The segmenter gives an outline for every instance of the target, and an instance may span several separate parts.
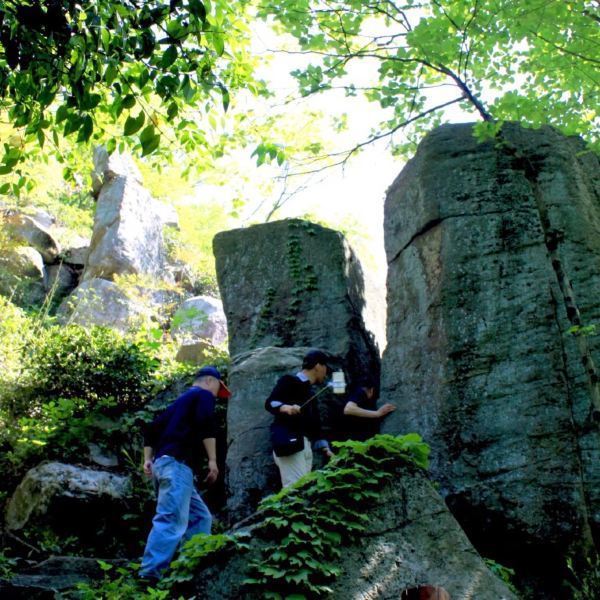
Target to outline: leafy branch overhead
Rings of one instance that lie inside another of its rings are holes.
[[[598,3],[593,0],[408,0],[399,3],[388,0],[304,0],[261,0],[259,15],[283,32],[291,33],[299,42],[299,50],[292,52],[306,55],[310,64],[293,72],[303,97],[342,89],[347,96],[362,95],[381,106],[383,119],[364,142],[351,149],[351,153],[380,138],[388,138],[401,129],[411,137],[419,136],[440,122],[449,105],[458,104],[483,122],[481,129],[495,131],[492,121],[513,120],[534,127],[544,124],[554,125],[564,133],[580,135],[598,145],[600,77],[600,36]],[[407,149],[397,144],[398,151]]]
[[[111,151],[119,144],[125,144],[147,156],[171,142],[176,142],[178,149],[185,151],[207,143],[204,133],[203,115],[220,104],[225,111],[229,106],[231,88],[245,88],[257,94],[261,86],[253,80],[252,64],[245,51],[249,33],[242,3],[217,0],[179,0],[163,1],[109,0],[77,2],[70,0],[8,1],[0,8],[0,112],[6,113],[12,126],[23,133],[6,143],[0,173],[5,174],[15,169],[31,150],[26,145],[34,141],[41,147],[52,144],[54,150],[58,148],[62,137],[74,138],[78,144],[93,140],[106,143]]]

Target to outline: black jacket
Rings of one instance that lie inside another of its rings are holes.
[[[284,375],[278,381],[265,403],[265,409],[274,415],[274,422],[288,427],[291,432],[307,437],[313,442],[322,439],[321,426],[317,402],[318,399],[313,400],[304,407],[300,415],[286,415],[279,412],[279,404],[296,405],[302,406],[314,393],[309,381],[302,382],[297,376],[289,375]]]

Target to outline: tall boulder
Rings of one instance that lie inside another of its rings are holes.
[[[416,154],[389,189],[385,206],[385,242],[388,264],[388,344],[383,359],[382,397],[399,405],[383,426],[387,432],[419,431],[432,448],[432,470],[450,507],[476,545],[505,564],[522,564],[555,597],[569,557],[580,566],[594,551],[592,538],[600,539],[600,434],[594,416],[600,408],[599,338],[570,332],[600,322],[600,175],[598,159],[577,139],[563,137],[550,128],[529,131],[509,123],[495,141],[477,143],[468,124],[442,126],[424,138]]]
[[[95,170],[94,180],[98,195],[92,238],[83,279],[102,278],[111,280],[115,274],[135,274],[160,277],[164,269],[165,253],[162,235],[163,222],[161,218],[162,211],[157,202],[141,184],[141,177],[132,160],[122,156],[110,156],[102,149],[97,149],[94,154]]]
[[[282,347],[306,346],[323,348],[336,356],[343,357],[349,374],[378,371],[378,351],[372,335],[364,326],[363,314],[366,302],[363,273],[359,262],[341,233],[306,221],[291,219],[223,232],[216,235],[213,242],[219,286],[228,323],[230,354],[234,356],[261,347],[271,346]]]
[[[229,402],[227,476],[230,495],[228,506],[230,517],[234,520],[252,512],[259,499],[280,485],[271,452],[268,427],[272,418],[264,409],[264,402],[280,375],[301,369],[302,358],[310,348],[321,348],[332,356],[332,366],[344,370],[349,382],[366,373],[379,375],[379,354],[372,335],[364,326],[365,292],[361,266],[340,232],[307,222],[293,219],[219,233],[214,240],[217,274],[228,326],[230,352],[233,359],[229,380],[235,393]],[[325,426],[330,412],[335,409],[336,398],[325,392],[319,401]]]

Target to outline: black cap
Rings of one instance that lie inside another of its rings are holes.
[[[304,356],[302,366],[303,369],[312,369],[316,364],[320,364],[328,366],[328,362],[329,358],[324,352],[318,350],[314,350],[309,352]]]

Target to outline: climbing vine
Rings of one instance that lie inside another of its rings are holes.
[[[292,219],[289,223],[289,234],[287,244],[287,258],[288,272],[292,285],[288,302],[287,311],[284,321],[287,328],[285,334],[287,338],[293,338],[293,332],[299,316],[304,294],[318,289],[318,280],[314,268],[310,262],[305,260],[302,252],[301,227],[310,235],[315,235],[315,230],[311,223]]]
[[[279,332],[282,344],[287,346],[294,345],[294,333],[305,294],[318,290],[318,277],[312,264],[303,256],[302,241],[302,231],[313,237],[316,233],[314,225],[307,221],[293,219],[288,222],[289,233],[286,244],[286,253],[287,273],[291,286],[287,296],[287,304],[283,319],[284,330]],[[272,325],[273,309],[277,291],[271,286],[265,291],[265,295],[252,338],[253,345],[257,345],[261,337],[269,331]]]
[[[336,444],[337,454],[325,468],[306,475],[293,486],[265,499],[259,508],[266,513],[259,534],[268,541],[257,560],[250,561],[249,576],[245,581],[248,590],[263,598],[275,600],[300,600],[325,596],[331,592],[331,584],[340,573],[336,563],[342,552],[340,546],[355,542],[366,529],[368,522],[366,510],[378,498],[383,486],[393,478],[396,466],[403,461],[408,461],[427,469],[429,448],[416,433],[403,436],[379,435],[364,442],[345,442]]]

